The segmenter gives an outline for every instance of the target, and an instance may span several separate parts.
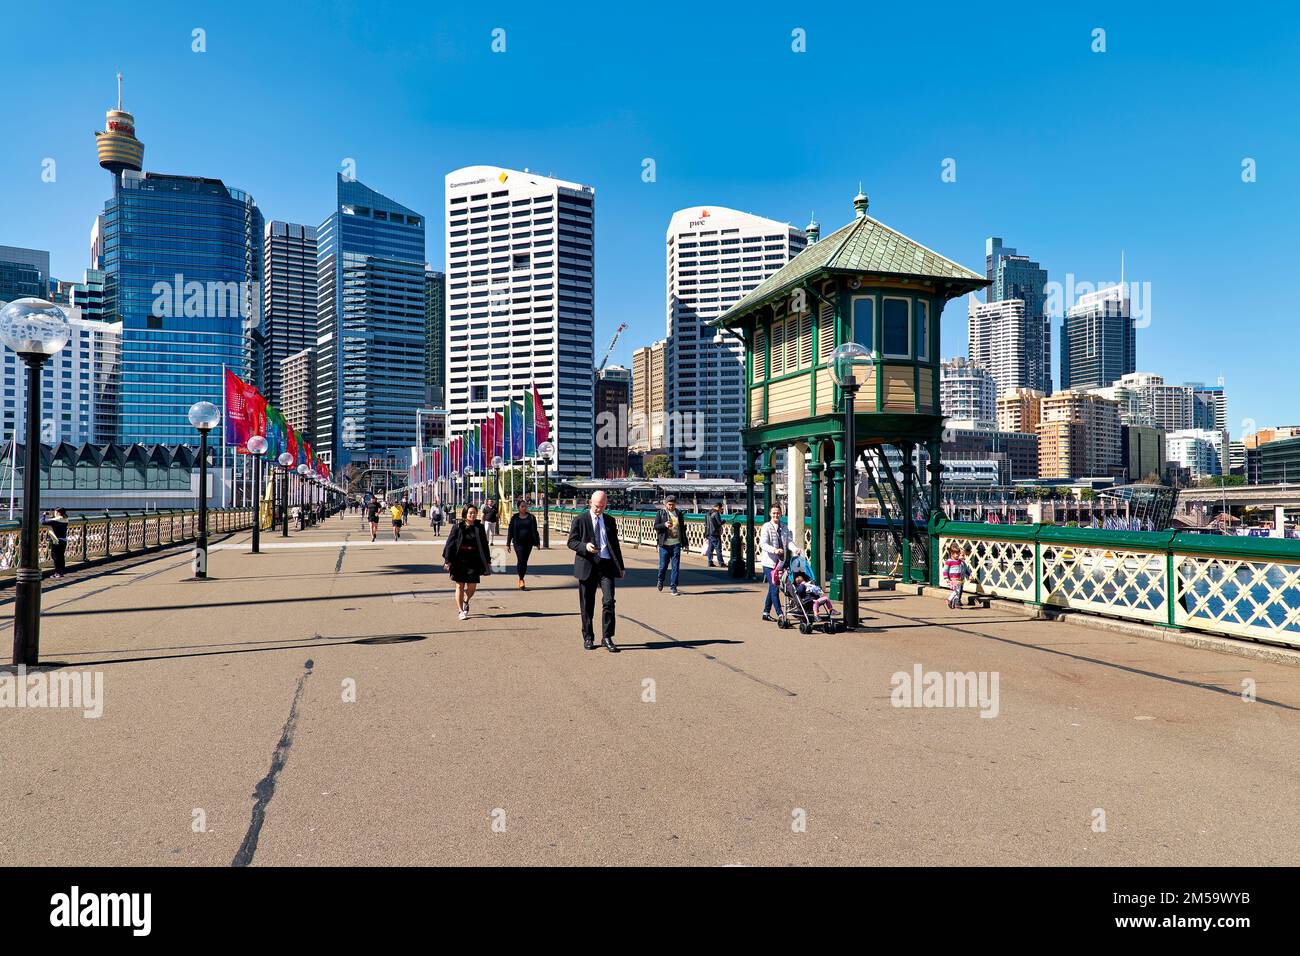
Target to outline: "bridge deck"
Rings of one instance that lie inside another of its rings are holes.
[[[355,516],[248,553],[243,533],[212,553],[208,583],[190,582],[187,553],[172,551],[72,577],[45,593],[42,657],[104,673],[105,711],[100,720],[61,710],[1,709],[0,857],[13,864],[532,864],[1036,864],[1294,864],[1300,857],[1300,777],[1295,743],[1300,722],[1300,670],[1063,623],[1034,622],[1005,609],[949,611],[939,600],[884,592],[864,594],[861,634],[806,637],[759,622],[761,590],[684,558],[682,597],[656,593],[651,552],[628,549],[630,572],[619,593],[621,655],[581,651],[575,593],[563,544],[535,555],[531,589],[518,593],[512,573],[487,579],[468,622],[458,622],[430,529],[416,526],[403,543],[372,546]],[[987,671],[999,674],[999,714],[984,720],[975,709],[891,707],[891,675],[920,665],[927,671]],[[1255,703],[1239,696],[1245,678],[1258,682]],[[356,703],[342,700],[345,680],[356,681]],[[643,701],[646,678],[654,679],[655,703]],[[806,833],[791,829],[799,810],[806,812]],[[206,816],[206,832],[193,832],[196,809]],[[1093,832],[1097,809],[1105,812],[1106,832]]]

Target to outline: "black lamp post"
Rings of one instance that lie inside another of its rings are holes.
[[[21,298],[0,309],[0,339],[23,360],[27,367],[27,406],[22,521],[19,562],[16,572],[13,659],[15,665],[35,666],[38,662],[41,597],[41,573],[39,568],[40,502],[40,441],[41,367],[65,346],[70,334],[70,327],[66,316],[60,308],[41,298]]]
[[[251,436],[248,441],[246,447],[253,459],[253,483],[255,492],[254,503],[254,521],[252,535],[251,553],[260,554],[260,540],[261,490],[261,461],[268,444],[264,436]]]
[[[544,476],[542,489],[543,511],[543,549],[549,549],[549,466],[554,450],[554,445],[548,441],[544,441],[537,448],[538,456],[542,459],[544,470]]]
[[[207,579],[208,538],[207,530],[208,495],[207,478],[208,432],[221,422],[221,410],[211,402],[201,401],[192,406],[187,414],[190,422],[200,433],[198,508],[198,524],[196,544],[193,559],[193,577],[197,580]]]
[[[290,470],[295,457],[286,451],[279,455],[277,461],[281,467],[282,475],[281,502],[281,536],[287,538],[289,534],[289,480]]]
[[[857,554],[856,513],[856,461],[855,402],[858,385],[854,367],[872,362],[872,353],[859,343],[850,341],[839,346],[833,353],[832,377],[844,392],[844,444],[843,509],[842,574],[841,593],[844,627],[855,628],[859,625],[859,581],[856,563]]]
[[[472,467],[468,466],[463,470],[465,499],[464,503],[467,507],[472,501],[471,495],[472,491],[472,479],[475,473]]]

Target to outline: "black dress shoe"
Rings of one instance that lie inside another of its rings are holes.
[[[605,637],[602,641],[603,646],[611,653],[618,653],[620,650],[609,637]]]
[[[593,650],[595,646],[591,639],[584,639],[583,646],[585,650]]]

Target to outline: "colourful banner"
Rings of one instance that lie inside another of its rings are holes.
[[[534,430],[536,446],[550,439],[551,431],[545,408],[535,383],[533,383],[533,392]]]
[[[513,461],[525,458],[524,435],[524,420],[523,409],[519,404],[512,402],[509,407],[510,411],[509,417],[510,421],[509,438],[510,449],[509,456]]]

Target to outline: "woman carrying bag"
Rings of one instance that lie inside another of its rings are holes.
[[[476,506],[470,505],[463,509],[461,519],[453,526],[443,551],[444,567],[456,583],[456,595],[460,621],[468,619],[470,603],[482,575],[493,573],[487,539],[483,526],[478,520],[478,512]]]

